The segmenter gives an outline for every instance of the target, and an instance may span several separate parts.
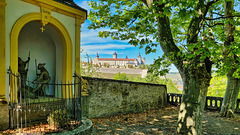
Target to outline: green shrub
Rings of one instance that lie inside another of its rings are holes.
[[[117,72],[119,73],[115,75],[114,74],[113,79],[118,80],[128,80],[129,79],[126,74],[127,73],[123,73]]]
[[[60,110],[56,110],[50,113],[47,119],[48,123],[52,126],[56,126],[57,128],[61,128],[65,129],[69,127],[70,121],[69,115],[67,111],[67,109],[58,109]]]

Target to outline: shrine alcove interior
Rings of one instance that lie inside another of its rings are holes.
[[[54,28],[51,24],[49,24],[44,27],[43,28],[40,22],[41,21],[32,21],[24,25],[24,26],[21,30],[18,39],[18,57],[22,58],[23,61],[26,61],[30,52],[30,61],[26,68],[28,68],[28,78],[31,82],[32,81],[37,78],[36,73],[36,66],[35,59],[38,65],[38,63],[46,63],[45,67],[48,71],[50,75],[51,79],[50,83],[56,83],[56,81],[58,81],[62,80],[63,74],[63,45],[61,37],[59,33]],[[46,94],[49,95],[54,95],[54,86],[49,85],[51,87],[47,89]]]

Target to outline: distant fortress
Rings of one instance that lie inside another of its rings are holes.
[[[97,65],[101,67],[103,66],[116,67],[136,67],[140,65],[145,65],[146,60],[145,57],[141,58],[140,52],[139,55],[138,54],[137,59],[129,59],[126,55],[126,58],[117,58],[117,54],[115,51],[113,54],[113,58],[99,58],[98,52],[93,60],[93,64]]]

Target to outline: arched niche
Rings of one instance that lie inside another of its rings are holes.
[[[62,64],[61,69],[58,69],[60,68],[56,66],[59,64],[55,63],[56,70],[57,69],[62,70],[62,79],[60,79],[64,82],[71,82],[73,73],[72,70],[72,54],[73,50],[72,43],[70,36],[67,30],[63,24],[55,18],[51,17],[48,24],[44,27],[45,31],[43,32],[48,31],[45,29],[50,29],[48,30],[50,31],[45,33],[49,36],[45,35],[44,37],[48,37],[46,39],[48,43],[52,42],[55,46],[56,49],[59,44],[56,44],[60,41],[55,41],[53,35],[48,35],[51,33],[58,33],[57,35],[60,37],[62,46]],[[41,13],[30,13],[23,16],[15,23],[13,28],[11,32],[10,45],[10,66],[13,72],[17,72],[18,70],[18,65],[19,39],[18,41],[22,28],[24,33],[24,26],[29,27],[30,27],[34,24],[30,24],[40,22],[42,18]],[[17,101],[17,94],[15,93],[13,98]],[[60,77],[56,75],[55,75],[55,79]],[[20,44],[22,43],[21,38],[23,37],[20,37]],[[23,57],[27,58],[28,54],[27,55]],[[68,95],[63,95],[64,98]],[[57,54],[56,52],[56,57],[58,57]],[[19,54],[22,55],[24,54]],[[49,54],[44,54],[47,55]],[[15,85],[17,84],[12,84]]]
[[[50,25],[47,25],[43,28],[45,29],[43,32],[39,29],[42,27],[39,21],[33,21],[28,23],[21,29],[18,40],[18,57],[22,58],[22,60],[27,60],[27,57],[30,55],[31,60],[30,61],[26,68],[28,69],[28,79],[31,81],[35,80],[37,76],[36,75],[36,63],[46,63],[45,67],[48,71],[50,75],[51,79],[50,83],[54,83],[58,80],[62,80],[62,76],[63,58],[62,41],[60,36],[58,32]],[[54,90],[53,86],[47,90],[47,95],[52,95],[54,94],[53,90]]]

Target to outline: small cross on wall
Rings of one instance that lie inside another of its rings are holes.
[[[40,28],[42,32],[46,29],[43,28],[43,26]]]

